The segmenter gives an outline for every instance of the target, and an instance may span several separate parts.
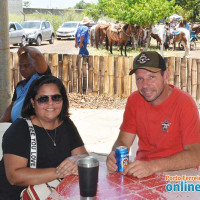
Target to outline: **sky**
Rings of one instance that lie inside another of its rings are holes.
[[[75,3],[78,3],[82,0],[27,0],[30,2],[30,6],[28,7],[33,8],[57,8],[62,9],[66,8],[73,7],[77,4]],[[96,3],[99,1],[97,0],[84,0],[84,2],[89,3]]]

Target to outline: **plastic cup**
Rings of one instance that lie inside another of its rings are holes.
[[[79,159],[77,162],[78,166],[79,182],[80,193],[81,197],[94,197],[96,196],[97,188],[98,177],[99,167],[99,161],[95,158],[92,156],[87,156],[87,157]]]

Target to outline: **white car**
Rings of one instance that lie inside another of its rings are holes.
[[[80,24],[80,22],[76,21],[67,21],[69,22],[65,22],[62,24],[63,25],[59,27],[56,33],[56,36],[57,40],[64,39],[73,39],[75,38],[75,34]]]
[[[26,44],[26,35],[24,30],[20,24],[16,22],[9,22],[9,43],[12,44],[16,45],[19,44],[21,46],[25,46]]]
[[[54,42],[54,30],[50,22],[46,21],[34,20],[30,20],[32,21],[25,21],[22,23],[22,27],[24,28],[26,34],[26,38],[29,44],[36,43],[37,46],[40,46],[42,41],[49,41],[50,44],[53,44]]]

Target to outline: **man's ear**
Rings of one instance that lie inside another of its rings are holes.
[[[167,85],[169,78],[169,71],[167,70],[165,70],[164,73],[163,77],[164,75],[164,81]]]

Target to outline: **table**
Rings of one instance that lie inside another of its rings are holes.
[[[117,172],[113,173],[109,173],[104,162],[100,162],[99,177],[97,193],[96,200],[145,200],[186,200],[184,199],[193,200],[200,200],[200,173],[197,169],[192,169],[161,173],[150,176],[150,177],[139,179],[129,176],[124,176],[120,173]],[[51,194],[46,200],[80,200],[79,187],[78,176],[72,175],[67,176]],[[196,186],[196,191],[193,192],[185,190],[190,183],[190,189]],[[175,186],[181,190],[181,183],[183,191],[173,191],[173,187]],[[170,191],[166,191],[166,186]],[[191,180],[192,179],[199,179],[199,180]],[[190,181],[188,180],[190,177]]]

